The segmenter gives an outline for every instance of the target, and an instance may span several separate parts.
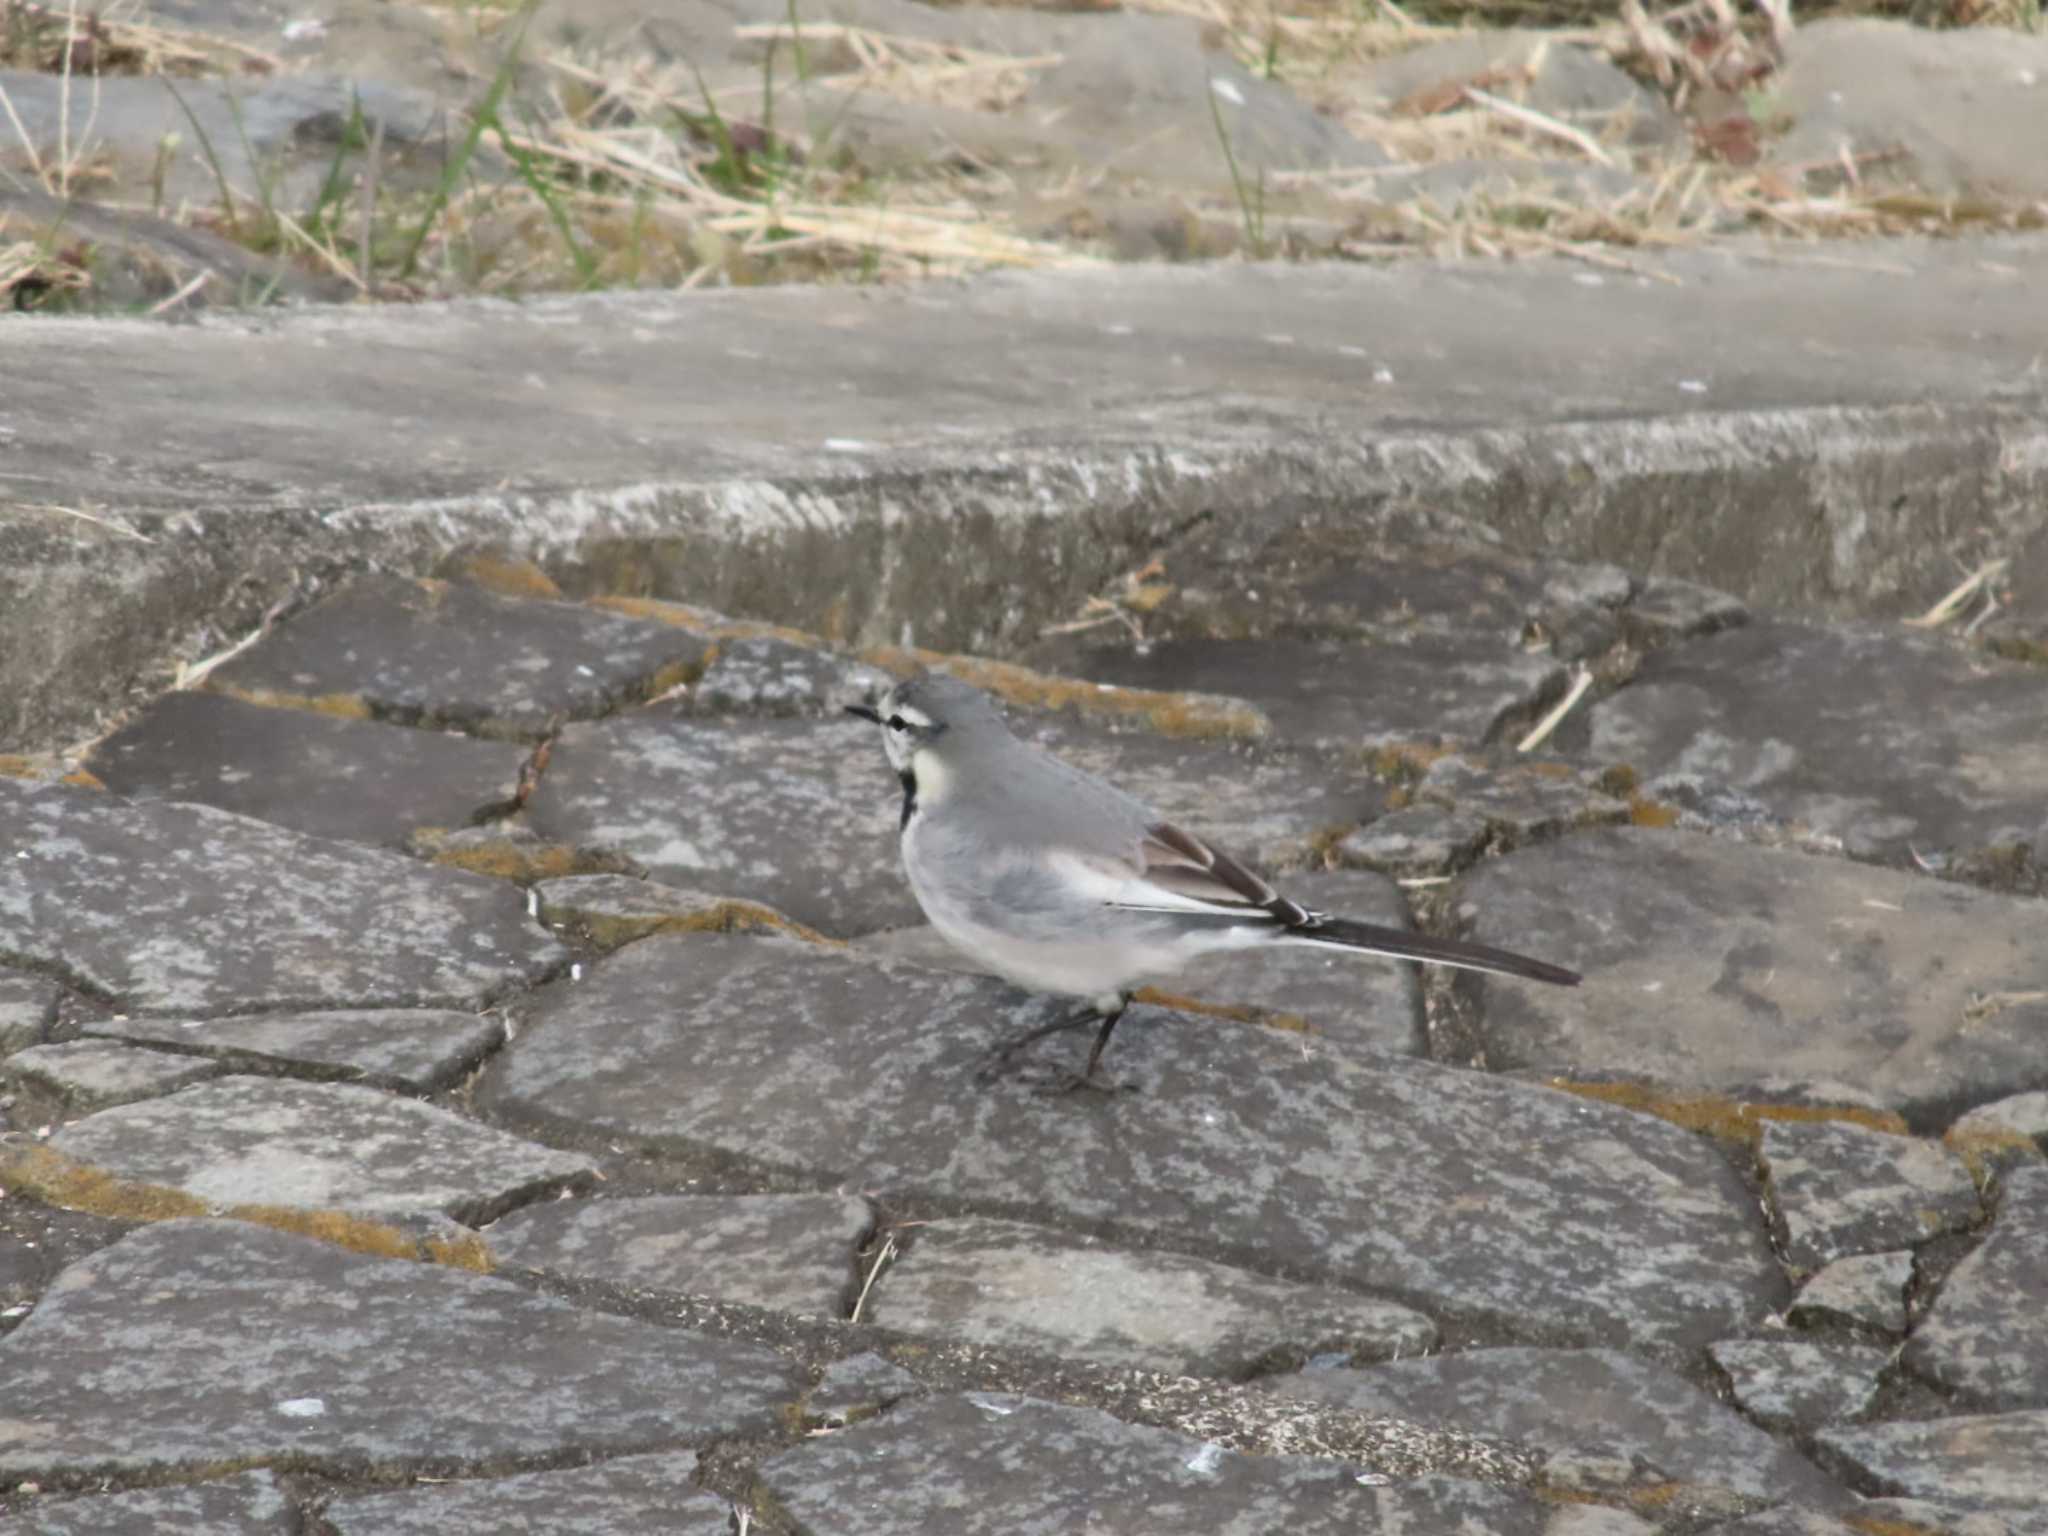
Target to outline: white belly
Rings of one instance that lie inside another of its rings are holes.
[[[927,907],[935,929],[956,948],[986,970],[1027,989],[1050,994],[1094,999],[1135,988],[1154,978],[1147,956],[1111,938],[1055,946],[1018,939],[977,925],[945,921]]]

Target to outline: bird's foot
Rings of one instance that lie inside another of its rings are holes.
[[[1137,1083],[1116,1081],[1105,1076],[1067,1071],[1058,1073],[1053,1083],[1043,1091],[1047,1097],[1063,1097],[1078,1093],[1098,1094],[1108,1098],[1137,1094],[1139,1090]]]

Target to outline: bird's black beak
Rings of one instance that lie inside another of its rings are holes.
[[[844,707],[845,712],[877,724],[881,723],[881,717],[876,708],[867,704],[849,704]]]

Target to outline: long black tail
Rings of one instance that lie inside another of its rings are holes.
[[[1556,965],[1483,944],[1344,919],[1316,916],[1308,923],[1288,928],[1284,937],[1291,941],[1322,945],[1529,979],[1558,985],[1575,986],[1583,979],[1578,973]]]

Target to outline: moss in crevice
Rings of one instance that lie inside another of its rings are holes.
[[[71,1159],[49,1147],[37,1145],[0,1160],[0,1179],[10,1190],[63,1209],[120,1220],[146,1222],[196,1218],[227,1219],[267,1227],[373,1257],[431,1263],[489,1273],[494,1262],[488,1246],[478,1234],[418,1237],[399,1227],[341,1211],[257,1204],[214,1207],[180,1189],[123,1178],[100,1168]]]
[[[1139,724],[1159,734],[1182,739],[1259,741],[1271,733],[1265,714],[1241,700],[1193,692],[1167,692],[1119,687],[1040,672],[1017,664],[978,657],[891,646],[873,646],[859,653],[859,659],[903,678],[923,670],[940,669],[1021,708],[1074,713],[1091,720]]]
[[[1136,993],[1132,1001],[1140,1004],[1299,1034],[1314,1034],[1314,1026],[1301,1015],[1261,1008],[1253,1005],[1213,1003],[1147,986]]]
[[[1679,1126],[1754,1149],[1764,1122],[1842,1122],[1898,1136],[1911,1134],[1906,1123],[1897,1112],[1866,1107],[1751,1102],[1724,1095],[1671,1096],[1649,1084],[1633,1082],[1589,1082],[1557,1077],[1546,1080],[1550,1087],[1639,1112],[1653,1114]]]
[[[694,605],[660,599],[620,595],[607,595],[588,599],[592,606],[631,617],[665,624],[713,640],[770,638],[817,651],[831,648],[821,636],[790,627],[762,621],[731,618]]]
[[[360,695],[347,693],[299,694],[276,689],[241,686],[210,680],[206,685],[208,690],[258,707],[292,709],[342,719],[367,720],[372,718],[372,710],[368,701]]]
[[[828,937],[770,907],[742,899],[723,898],[687,912],[635,914],[572,914],[566,919],[571,929],[606,953],[645,938],[668,934],[711,933],[776,933],[826,948],[845,949],[845,941]]]
[[[451,559],[441,566],[444,574],[500,596],[523,599],[558,600],[562,598],[561,588],[533,561],[480,552]]]

